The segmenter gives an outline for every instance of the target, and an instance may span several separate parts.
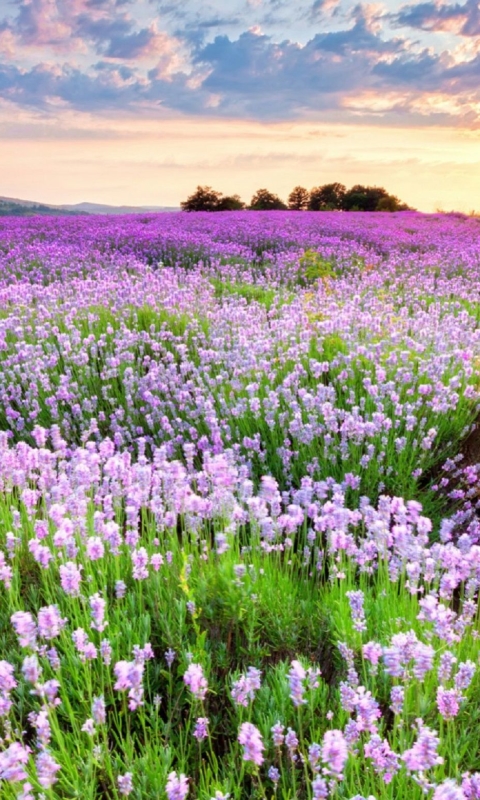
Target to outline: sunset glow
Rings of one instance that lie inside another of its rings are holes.
[[[480,205],[476,195],[480,165],[480,15],[477,2],[401,4],[393,1],[375,4],[304,0],[295,5],[269,0],[222,2],[173,4],[140,0],[18,0],[0,3],[0,150],[1,194],[55,203],[90,201],[111,203],[177,205],[197,183],[211,184],[224,192],[237,192],[246,199],[262,184],[285,197],[296,182],[309,187],[327,181],[380,183],[420,210],[451,209],[469,211]]]

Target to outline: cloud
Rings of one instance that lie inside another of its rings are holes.
[[[468,0],[463,4],[457,3],[451,4],[435,1],[404,5],[397,14],[392,17],[395,24],[432,32],[448,32],[463,36],[480,36],[480,6],[477,0]]]
[[[13,0],[10,15],[0,22],[0,93],[10,102],[58,115],[64,109],[157,117],[167,111],[207,117],[224,117],[270,121],[335,118],[339,121],[365,119],[407,121],[418,124],[440,119],[457,123],[461,119],[474,126],[480,118],[480,58],[474,34],[479,22],[478,3],[468,0],[448,4],[439,0],[404,5],[393,15],[383,5],[365,2],[342,4],[337,0],[299,0],[295,8],[283,0],[265,0],[253,4],[243,0],[232,0],[226,15],[221,0],[192,0],[185,4],[127,0]],[[436,34],[449,31],[448,50],[443,35],[441,48],[432,43]],[[419,32],[417,41],[407,38],[403,31],[414,28]],[[286,14],[291,23],[286,36],[282,34]]]

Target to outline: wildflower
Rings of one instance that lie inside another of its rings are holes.
[[[41,608],[38,613],[38,630],[39,636],[45,639],[50,640],[57,637],[67,623],[67,619],[61,617],[58,607],[54,605],[51,605],[46,607]]]
[[[460,786],[453,780],[447,780],[437,786],[434,792],[432,800],[466,800],[466,796]]]
[[[27,681],[34,685],[38,682],[42,674],[42,670],[39,664],[38,659],[36,655],[25,657],[22,664],[22,673]]]
[[[324,798],[328,798],[329,793],[328,786],[327,782],[321,776],[316,776],[313,780],[311,785],[312,791],[312,795],[314,800],[323,800]]]
[[[125,582],[121,580],[117,580],[115,584],[115,595],[117,599],[120,599],[124,597],[126,593],[126,589],[127,589]]]
[[[0,780],[4,780],[13,783],[22,781],[27,779],[27,774],[24,768],[29,759],[30,749],[17,742],[13,742],[7,749],[0,753]]]
[[[277,767],[271,766],[268,771],[268,774],[267,772],[269,778],[275,785],[279,782],[280,778],[280,773]]]
[[[195,698],[204,701],[208,689],[208,683],[204,675],[202,666],[191,662],[185,673],[183,678],[184,682],[190,689]]]
[[[244,747],[243,760],[247,761],[251,761],[259,767],[264,761],[263,752],[265,748],[259,730],[252,724],[248,722],[244,722],[240,727],[238,738],[239,743]]]
[[[278,721],[273,727],[272,725],[271,731],[273,735],[273,740],[274,746],[278,748],[282,746],[284,742],[284,726]]]
[[[175,651],[170,648],[165,652],[164,656],[167,663],[168,668],[171,668],[172,665],[176,655]]]
[[[88,718],[85,722],[82,727],[81,730],[91,736],[95,735],[95,723],[93,718]]]
[[[476,669],[476,665],[471,661],[466,661],[459,664],[457,673],[454,679],[455,688],[459,691],[468,689],[475,673]]]
[[[105,549],[104,543],[100,537],[97,536],[88,538],[86,548],[87,556],[90,561],[95,561],[100,559],[104,557]]]
[[[122,796],[128,796],[133,790],[133,779],[132,773],[128,772],[123,775],[119,775],[117,778],[117,784],[119,792]]]
[[[57,781],[56,774],[61,768],[59,764],[54,759],[47,750],[42,750],[36,757],[35,761],[37,773],[37,778],[41,786],[48,789]]]
[[[382,654],[383,649],[381,645],[375,642],[371,641],[363,645],[362,651],[364,659],[370,662],[372,669],[371,668],[372,674],[376,674],[378,664]]]
[[[260,671],[253,667],[249,667],[246,674],[241,676],[238,680],[234,682],[232,689],[232,698],[237,705],[242,705],[246,707],[255,698],[255,691],[260,688],[261,676],[261,671]]]
[[[31,613],[19,611],[14,613],[10,618],[13,627],[18,637],[20,646],[25,648],[36,649],[37,641],[37,627]]]
[[[322,760],[327,766],[327,772],[334,778],[338,780],[343,780],[343,769],[348,757],[348,750],[346,741],[343,734],[340,730],[333,729],[327,731],[324,735],[322,745]]]
[[[98,697],[94,697],[92,703],[92,715],[94,720],[96,724],[105,724],[106,720],[106,708],[105,701],[103,695]]]
[[[288,675],[290,686],[290,696],[293,702],[296,707],[306,703],[304,696],[305,688],[304,683],[306,676],[306,671],[298,660],[291,661],[291,667]]]
[[[179,775],[175,772],[171,772],[168,776],[166,787],[166,793],[169,800],[185,800],[189,791],[188,782],[188,778],[183,773]]]
[[[193,736],[199,741],[203,740],[203,739],[207,738],[208,734],[208,729],[209,719],[204,717],[199,717],[196,721],[195,728],[193,732]]]
[[[63,565],[61,565],[59,569],[60,575],[60,582],[62,587],[66,594],[75,597],[79,596],[80,592],[81,572],[83,568],[82,566],[77,566],[74,562],[70,561]]]
[[[437,751],[440,741],[436,732],[423,725],[422,720],[418,720],[418,736],[417,740],[412,747],[404,752],[402,757],[409,772],[424,772],[438,764],[443,764],[443,758],[438,755]]]
[[[104,630],[109,623],[104,620],[106,605],[106,601],[101,597],[99,593],[97,593],[89,597],[89,602],[92,615],[92,621],[90,625],[91,628],[100,632]]]
[[[402,714],[403,708],[405,690],[403,686],[394,686],[391,690],[390,697],[391,701],[391,705],[390,707],[394,714],[398,715]]]
[[[437,690],[437,705],[439,712],[444,719],[453,719],[459,712],[461,696],[459,694],[457,689],[446,689],[440,685]]]
[[[366,630],[366,624],[364,608],[364,593],[359,590],[357,591],[350,591],[346,592],[347,599],[348,598],[351,610],[354,629],[359,632],[362,632]]]
[[[285,736],[285,744],[288,750],[289,755],[292,760],[295,760],[295,752],[298,747],[298,738],[294,730],[288,727],[287,732]]]

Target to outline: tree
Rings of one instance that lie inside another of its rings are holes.
[[[392,195],[388,195],[385,197],[381,198],[377,204],[376,211],[394,212],[397,211],[411,210],[406,204],[402,203],[396,196]]]
[[[221,197],[219,200],[218,205],[216,210],[223,211],[228,211],[241,210],[245,208],[245,204],[240,198],[238,194],[233,195]]]
[[[181,202],[181,209],[188,212],[209,211],[207,212],[217,211],[221,196],[221,193],[214,190],[209,186],[197,186],[196,191],[188,197],[186,201]]]
[[[259,189],[252,197],[249,208],[252,210],[286,210],[286,206],[280,198],[266,189]]]
[[[384,199],[389,197],[388,193],[383,187],[356,185],[346,192],[343,199],[343,208],[348,211],[355,210],[372,212],[377,210],[378,204]]]
[[[347,190],[344,185],[335,181],[334,183],[326,184],[312,189],[309,198],[309,210],[319,211],[322,210],[340,210],[343,206],[343,199]]]
[[[300,186],[296,186],[289,195],[288,200],[288,208],[292,210],[304,210],[308,207],[309,199],[309,192],[304,188]]]

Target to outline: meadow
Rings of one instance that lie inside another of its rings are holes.
[[[475,432],[480,409],[480,220],[459,215],[400,213],[229,212],[111,217],[1,218],[0,236],[0,798],[23,799],[296,800],[470,800],[480,797],[480,653],[478,596],[480,584],[480,440]]]

